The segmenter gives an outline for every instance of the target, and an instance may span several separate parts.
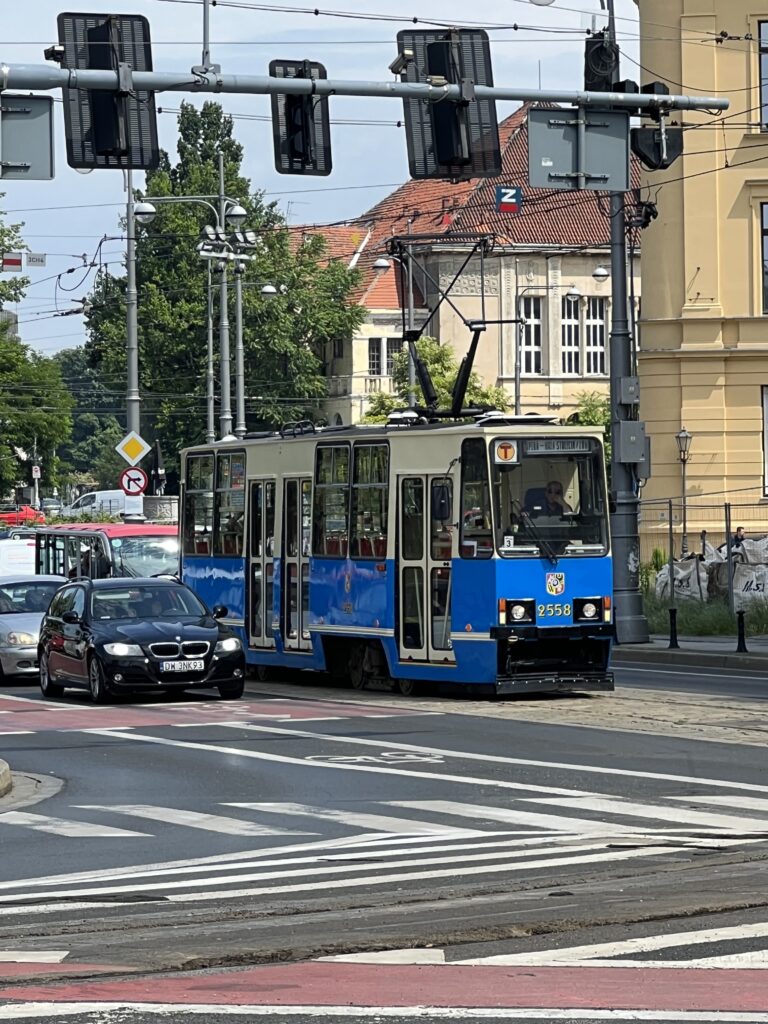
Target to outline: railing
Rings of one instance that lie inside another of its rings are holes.
[[[327,393],[329,398],[349,396],[361,393],[367,395],[379,393],[391,393],[395,391],[393,377],[384,375],[349,375],[328,378],[327,385],[328,389]]]

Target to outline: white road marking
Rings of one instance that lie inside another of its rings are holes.
[[[365,813],[293,803],[259,803],[237,802],[224,805],[276,814],[305,816],[342,823],[346,825],[405,835],[437,835],[461,837],[475,837],[492,834],[487,830],[470,829],[404,818],[398,818],[371,813]]]
[[[201,888],[222,883],[222,878],[218,875],[208,877],[134,885],[111,886],[94,889],[72,889],[38,893],[35,898],[71,896],[76,897],[180,889]],[[314,882],[307,888],[322,888],[326,885],[319,876],[335,875],[352,871],[371,870],[374,865],[383,868],[394,866],[398,868],[427,866],[467,861],[463,852],[441,857],[429,857],[403,861],[391,866],[381,857],[377,865],[371,853],[362,865],[336,865],[315,867],[312,871]],[[506,865],[489,865],[486,861],[514,858],[515,851],[505,850],[483,855],[483,865],[473,868],[453,868],[445,871],[424,873],[412,877],[440,877],[460,874],[478,874],[509,870],[522,870],[529,865],[535,867],[544,866],[548,861],[526,861],[519,857]],[[229,884],[276,880],[307,876],[307,868],[303,867],[289,870],[266,870],[230,876],[226,879]],[[555,866],[570,862],[580,863],[601,859],[601,853],[596,852],[589,857],[554,858],[551,863]],[[568,854],[602,850],[603,846],[592,843],[571,846]],[[542,848],[524,851],[525,856],[560,853],[550,845]],[[618,859],[649,854],[644,849],[639,851],[622,851]],[[0,904],[19,901],[18,894],[0,897]],[[657,852],[669,852],[669,847],[652,847]],[[614,859],[616,854],[609,851],[605,859]],[[359,880],[351,877],[348,884],[357,885]],[[263,867],[285,866],[274,862]],[[409,878],[410,874],[396,877]],[[327,883],[333,889],[334,883]]]
[[[117,805],[76,805],[81,809],[105,811],[128,815],[159,822],[216,832],[221,834],[250,836],[263,835],[286,835],[315,836],[320,833],[266,826],[252,822],[229,817],[175,808],[147,805]]]
[[[603,821],[565,817],[554,814],[536,813],[518,809],[460,803],[445,800],[425,801],[390,801],[388,805],[441,814],[449,814],[469,818],[476,821],[488,819],[510,824],[521,824],[557,832],[571,833],[577,831],[584,836],[593,835],[605,836],[609,826]],[[646,834],[646,830],[636,826],[620,826],[616,831],[629,834],[640,833]]]
[[[618,797],[598,797],[587,794],[573,796],[569,798],[534,798],[535,803],[544,804],[617,816],[636,817],[647,819],[666,820],[680,823],[681,827],[695,826],[716,829],[727,829],[737,832],[759,831],[768,833],[768,821],[761,819],[726,815],[675,807],[666,807],[662,805],[637,803]]]
[[[394,965],[446,965],[444,949],[426,948],[403,948],[347,954],[313,958],[317,962],[328,962]]]
[[[636,1009],[628,1010],[593,1009],[469,1007],[310,1005],[248,1005],[129,1002],[103,1002],[51,1003],[36,1002],[0,1006],[0,1020],[35,1019],[49,1020],[87,1014],[132,1013],[152,1014],[157,1016],[174,1015],[273,1017],[279,1022],[288,1017],[351,1019],[355,1021],[390,1019],[409,1021],[416,1019],[445,1020],[500,1020],[585,1021],[647,1021],[665,1024],[765,1024],[765,1012],[650,1010]]]
[[[69,950],[59,951],[42,951],[38,950],[18,951],[6,951],[0,950],[0,963],[36,963],[49,964],[60,963],[68,956]]]
[[[622,777],[676,782],[685,784],[768,794],[768,786],[661,773],[638,771],[627,769],[507,757],[500,755],[483,754],[396,742],[311,732],[305,730],[243,724],[238,727],[247,730],[312,739],[329,742],[397,749],[446,757],[453,761],[463,760],[528,767],[565,770],[569,773],[611,775]],[[486,778],[482,784],[568,795],[572,794],[573,790],[516,783],[506,783]],[[397,774],[406,774],[414,777],[466,781],[475,781],[459,776],[445,776],[434,773],[402,771]],[[358,770],[386,772],[391,770],[371,767]],[[300,759],[283,758],[291,763],[307,763]],[[313,762],[312,767],[324,767],[323,762]],[[98,734],[100,730],[87,730]],[[229,752],[232,748],[220,748]],[[125,737],[141,739],[146,737]]]
[[[647,668],[637,667],[629,662],[614,663],[613,667],[615,671],[645,673],[664,676],[669,675],[676,675],[691,676],[698,680],[702,677],[702,668],[687,671],[680,669],[667,669],[662,666],[658,668]],[[762,681],[766,677],[756,668],[753,675],[726,673],[729,680],[734,679],[752,681]]]
[[[733,795],[723,796],[711,794],[712,795],[682,796],[671,797],[672,800],[724,806],[736,809],[755,810],[768,814],[768,799],[753,797]],[[768,821],[765,826],[768,827]]]
[[[0,825],[7,824],[27,827],[37,831],[48,832],[56,835],[72,837],[105,838],[147,837],[147,834],[108,826],[78,821],[67,820],[48,816],[15,811],[10,811],[0,814]]]
[[[752,938],[768,937],[768,922],[764,921],[728,927],[648,936],[610,942],[562,948],[551,948],[537,951],[452,961],[464,965],[500,965],[509,966],[521,964],[544,966],[555,962],[559,964],[581,962],[586,966],[593,964],[592,958],[599,958],[602,962],[609,958],[629,953],[653,952],[657,950]],[[678,966],[678,962],[670,960],[664,962],[667,967]],[[626,961],[612,961],[615,966],[620,966]]]

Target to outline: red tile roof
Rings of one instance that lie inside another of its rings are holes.
[[[525,104],[498,125],[502,153],[502,175],[498,178],[478,178],[456,184],[440,180],[409,180],[354,221],[340,227],[306,229],[325,235],[332,255],[349,261],[357,254],[357,266],[363,273],[363,285],[355,298],[370,309],[399,309],[402,305],[400,274],[394,263],[386,271],[374,269],[373,263],[386,253],[386,241],[394,235],[438,235],[448,238],[454,233],[493,234],[497,245],[556,247],[602,247],[610,244],[606,194],[588,191],[576,193],[559,190],[539,189],[528,186],[528,137],[527,114],[531,104]],[[523,206],[518,214],[505,214],[496,212],[496,187],[498,183],[523,186]],[[633,164],[633,186],[639,182],[638,168]],[[358,252],[368,230],[371,235]]]

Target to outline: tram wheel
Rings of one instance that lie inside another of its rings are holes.
[[[365,687],[367,680],[367,675],[365,669],[365,660],[366,648],[364,644],[360,643],[355,645],[352,650],[349,660],[347,674],[352,687],[357,690],[361,690]]]
[[[408,679],[397,679],[397,685],[400,695],[407,697],[411,697],[420,696],[425,690],[424,684],[419,681]]]

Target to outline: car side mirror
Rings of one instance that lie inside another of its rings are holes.
[[[70,610],[64,612],[62,616],[62,621],[67,624],[78,624],[80,621],[80,616],[76,611]]]
[[[213,609],[212,614],[215,619],[221,619],[226,617],[228,613],[228,608],[223,605],[216,605]]]

